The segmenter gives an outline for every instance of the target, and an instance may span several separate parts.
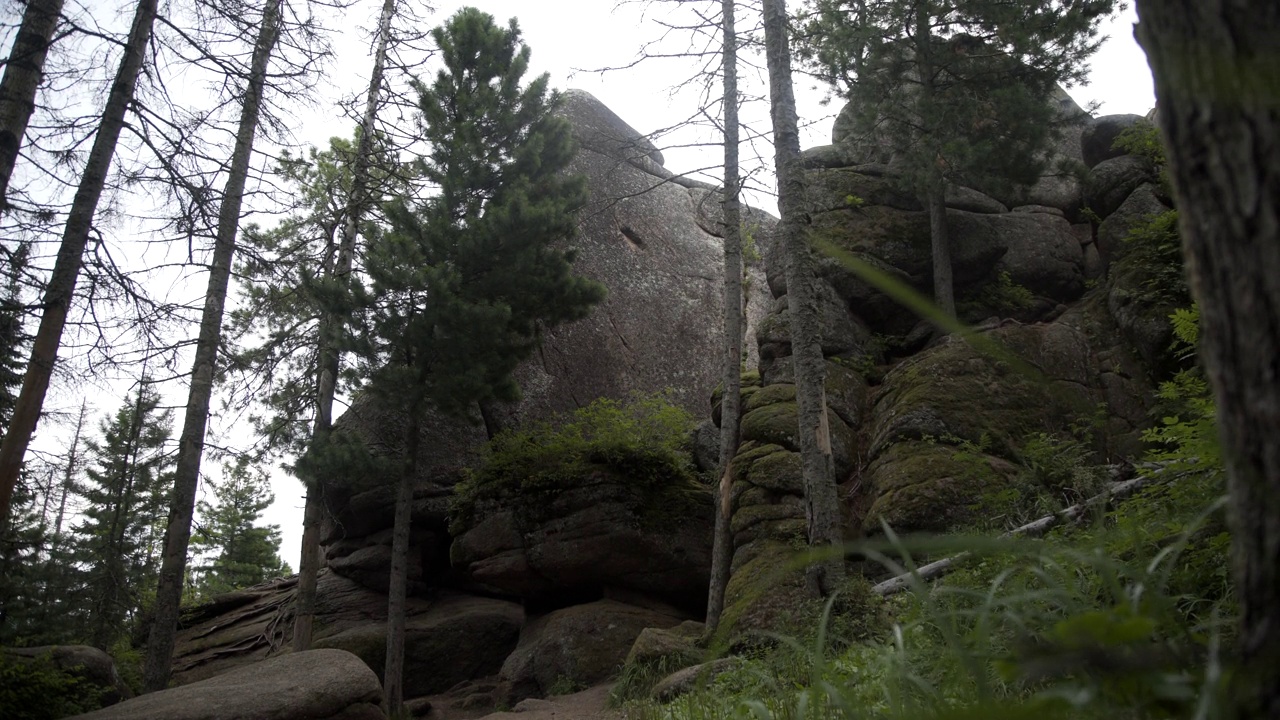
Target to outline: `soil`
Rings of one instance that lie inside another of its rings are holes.
[[[608,708],[608,697],[613,684],[604,684],[576,693],[540,699],[530,698],[517,703],[511,711],[495,712],[461,707],[461,699],[456,695],[431,696],[431,712],[425,716],[426,720],[623,720],[624,716],[620,710]]]

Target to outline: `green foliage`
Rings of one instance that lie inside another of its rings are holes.
[[[1112,145],[1113,148],[1147,159],[1158,167],[1163,167],[1167,164],[1166,154],[1158,128],[1152,123],[1140,122],[1122,131],[1116,138]]]
[[[0,299],[0,439],[4,436],[20,389],[25,369],[23,350],[27,341],[23,328],[24,310],[21,293],[23,274],[27,268],[31,245],[24,243],[9,251],[7,247],[2,249],[8,256],[0,278],[3,282],[3,295]]]
[[[551,697],[573,694],[586,688],[570,677],[565,675],[560,675],[556,679],[546,691],[547,695]]]
[[[454,416],[468,417],[477,402],[514,400],[520,394],[511,372],[536,349],[542,329],[585,316],[604,295],[603,286],[571,274],[573,252],[559,248],[576,232],[575,212],[585,203],[584,179],[564,173],[575,151],[568,121],[554,113],[558,98],[549,92],[546,74],[522,85],[530,58],[514,19],[505,29],[480,10],[465,7],[432,33],[444,64],[431,85],[418,84],[421,138],[432,149],[416,165],[424,180],[439,187],[439,194],[419,204],[399,197],[386,207],[391,229],[369,244],[365,260],[373,291],[366,300],[368,331],[360,348],[371,390],[414,414],[429,406]]]
[[[235,589],[252,586],[274,577],[292,574],[290,568],[279,558],[280,534],[278,525],[257,526],[262,513],[274,500],[266,473],[250,468],[244,460],[234,465],[224,465],[222,479],[212,486],[216,504],[201,500],[198,506],[199,522],[191,543],[193,551],[204,557],[203,561],[192,565],[196,579],[192,586],[197,598],[206,598]]]
[[[102,688],[59,669],[48,655],[30,661],[17,659],[8,655],[0,647],[0,716],[10,720],[54,720],[91,711],[100,708]]]
[[[1118,261],[1122,267],[1135,269],[1140,272],[1139,293],[1140,299],[1170,307],[1186,307],[1191,301],[1185,271],[1178,225],[1178,213],[1174,209],[1152,217],[1145,222],[1138,225],[1126,236],[1122,254]]]
[[[87,638],[97,647],[107,647],[136,627],[141,611],[153,593],[159,562],[159,548],[165,529],[174,457],[167,445],[171,430],[171,412],[160,408],[161,400],[144,378],[135,397],[119,409],[110,421],[102,421],[102,440],[88,442],[92,464],[86,471],[87,481],[81,493],[87,505],[73,533],[77,567],[81,567],[88,603],[89,632]]]
[[[339,276],[336,262],[342,225],[346,223],[358,140],[333,137],[324,151],[312,147],[305,157],[283,154],[273,171],[294,200],[291,214],[269,231],[252,224],[243,232],[237,270],[241,300],[229,314],[227,336],[232,349],[226,388],[234,403],[257,408],[251,419],[267,450],[298,455],[308,447],[316,409],[318,353],[323,339],[341,348],[349,345],[351,328],[346,322],[326,328],[321,320],[327,312],[350,318],[356,311],[357,296],[352,285],[362,281],[358,263],[352,272]],[[370,166],[370,206],[363,209],[357,236],[367,241],[381,233],[381,202],[391,195],[408,193],[406,177],[411,176],[379,137],[375,141]]]
[[[938,0],[810,0],[808,18],[796,36],[800,57],[812,70],[852,100],[854,128],[866,142],[891,147],[896,160],[904,164],[911,183],[919,187],[933,186],[943,177],[968,186],[992,186],[1035,181],[1043,169],[1037,153],[1065,121],[1049,103],[1056,84],[1083,80],[1085,59],[1101,44],[1100,25],[1116,4],[1111,0],[1064,3],[1051,0],[1018,3]]]
[[[472,525],[490,504],[519,494],[526,509],[537,504],[538,496],[550,497],[563,488],[578,485],[600,469],[618,474],[648,493],[660,495],[690,487],[696,480],[687,445],[694,420],[690,414],[661,395],[634,395],[627,403],[603,397],[578,410],[560,423],[534,423],[499,434],[485,446],[479,467],[468,471],[467,479],[457,486],[451,512],[455,533]]]
[[[1027,288],[1015,282],[1007,271],[1000,271],[992,280],[981,285],[970,297],[958,299],[958,311],[962,316],[974,313],[996,312],[1004,315],[1032,307],[1035,302],[1035,295]]]

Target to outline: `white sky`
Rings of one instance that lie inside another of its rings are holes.
[[[616,8],[611,0],[476,0],[467,2],[436,2],[436,12],[428,17],[429,26],[438,25],[464,4],[474,5],[503,21],[517,16],[527,45],[532,49],[532,71],[549,73],[554,88],[579,88],[591,93],[643,134],[679,123],[692,114],[700,99],[695,91],[672,95],[670,86],[688,77],[696,67],[689,59],[649,60],[632,69],[600,74],[587,71],[597,68],[625,66],[635,59],[642,44],[662,36],[661,19],[668,18],[669,9],[661,6],[646,14],[643,6],[633,3]],[[350,28],[334,45],[338,53],[317,93],[313,108],[302,113],[295,130],[299,143],[324,146],[330,136],[350,136],[354,124],[344,119],[335,104],[338,98],[364,92],[369,70],[368,29],[375,25],[380,0],[361,0],[342,20],[331,23],[331,27]],[[1099,114],[1147,112],[1154,105],[1150,75],[1143,54],[1131,37],[1135,15],[1131,9],[1122,13],[1106,30],[1111,37],[1093,60],[1090,85],[1068,89],[1079,104],[1100,101]],[[280,556],[297,569],[301,528],[302,485],[279,470],[273,476],[276,501],[265,520],[281,527],[284,540]],[[804,147],[829,143],[831,117],[838,107],[819,104],[825,91],[797,78],[801,119],[811,123],[804,141]],[[667,168],[677,173],[717,165],[721,152],[715,147],[676,149],[669,144],[711,141],[704,131],[657,141],[664,150]],[[89,398],[97,407],[91,426],[96,433],[98,418],[118,407],[127,392],[122,389]],[[674,33],[661,50],[678,53],[686,49],[683,36]],[[756,203],[769,208],[773,203],[769,197],[757,194]],[[78,407],[80,401],[63,395],[61,405]],[[191,278],[203,289],[204,276]],[[765,111],[759,108],[753,116],[763,120]],[[739,17],[744,26],[755,18]],[[181,413],[174,414],[179,425]]]

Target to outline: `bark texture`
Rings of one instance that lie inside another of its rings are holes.
[[[282,0],[269,0],[264,9],[262,24],[254,47],[227,182],[220,205],[217,233],[197,343],[189,393],[174,475],[174,484],[154,607],[154,619],[148,642],[143,681],[146,693],[164,689],[169,680],[202,454],[228,285],[235,249],[244,192],[271,54],[279,37]]]
[[[836,590],[843,579],[844,560],[831,550],[843,543],[824,388],[825,366],[818,329],[819,308],[814,287],[815,278],[805,237],[806,219],[803,206],[804,180],[800,156],[797,114],[793,87],[785,0],[763,0],[763,15],[780,213],[779,234],[785,248],[787,292],[799,418],[798,437],[802,459],[809,547],[828,556],[810,566],[808,574],[811,589],[824,596]]]
[[[1192,284],[1201,315],[1201,349],[1217,402],[1218,422],[1228,477],[1236,591],[1240,601],[1241,707],[1243,717],[1280,718],[1280,52],[1280,4],[1270,0],[1139,0],[1139,36],[1154,74],[1161,129],[1166,142]]]
[[[405,631],[406,626],[407,564],[412,515],[413,485],[417,470],[416,460],[419,449],[420,426],[419,419],[420,410],[415,408],[410,414],[406,444],[407,459],[404,470],[399,480],[394,521],[388,604],[387,637],[384,679],[384,707],[389,717],[398,717],[403,708]]]
[[[724,315],[723,388],[718,468],[719,494],[715,523],[706,623],[708,631],[713,632],[717,629],[723,607],[733,551],[731,524],[732,459],[736,454],[740,438],[741,366],[743,335],[743,264],[740,201],[739,134],[735,5],[735,0],[724,0],[722,4],[722,29],[724,88],[723,104],[724,140],[724,196],[723,200],[724,232]]]
[[[0,215],[7,207],[7,190],[29,119],[34,111],[36,95],[42,78],[44,65],[64,2],[60,0],[28,0],[19,29],[15,37],[0,85]]]
[[[378,38],[353,169],[352,185],[343,219],[336,262],[332,272],[344,285],[351,274],[359,224],[370,202],[369,184],[371,160],[374,150],[373,140],[392,22],[395,15],[396,0],[384,0],[379,21]],[[320,526],[322,515],[321,488],[309,484],[306,495],[293,642],[294,650],[307,650],[311,647],[316,600],[317,577],[321,565]],[[338,310],[328,310],[322,319],[319,337],[320,341],[317,381],[317,404],[312,434],[313,440],[321,440],[331,431],[332,411],[341,358],[338,348],[343,320]]]
[[[97,205],[102,194],[128,107],[132,100],[157,11],[157,0],[141,0],[137,7],[124,53],[111,87],[86,165],[72,202],[56,260],[42,299],[43,312],[21,388],[8,429],[0,446],[0,531],[7,524],[13,492],[26,451],[40,415],[78,278]]]
[[[938,177],[930,182],[926,204],[929,213],[933,268],[934,298],[939,309],[949,317],[954,318],[956,313],[953,272],[947,223],[947,213],[945,203],[945,186],[942,178]]]

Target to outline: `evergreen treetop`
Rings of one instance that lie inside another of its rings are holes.
[[[421,134],[432,150],[419,164],[424,178],[440,187],[438,195],[418,204],[396,199],[387,208],[391,230],[370,244],[365,264],[372,283],[370,344],[363,353],[375,363],[374,385],[413,408],[429,404],[449,414],[466,415],[478,401],[516,399],[519,393],[511,373],[536,348],[541,328],[584,317],[605,294],[602,285],[570,274],[574,252],[561,246],[576,233],[575,212],[585,204],[585,181],[565,173],[575,151],[568,122],[554,113],[558,96],[549,92],[546,74],[522,86],[530,54],[513,19],[504,29],[488,14],[466,7],[433,32],[445,65],[430,86],[418,83]]]
[[[923,186],[939,174],[952,181],[979,186],[1035,182],[1044,170],[1041,152],[1062,119],[1049,101],[1057,85],[1083,82],[1087,68],[1084,62],[1101,44],[1100,24],[1116,5],[1115,0],[1030,0],[1015,3],[1004,0],[812,0],[810,18],[801,42],[801,53],[818,75],[832,83],[853,102],[856,129],[863,138],[884,144],[909,179]]]
[[[201,596],[206,597],[264,582],[272,577],[291,574],[291,569],[278,555],[281,542],[279,525],[257,525],[262,514],[275,499],[270,491],[266,474],[242,461],[234,465],[224,465],[222,480],[212,485],[215,502],[200,501],[198,510],[201,520],[193,541],[194,550],[205,555],[205,561],[195,566],[197,573],[195,591]]]

